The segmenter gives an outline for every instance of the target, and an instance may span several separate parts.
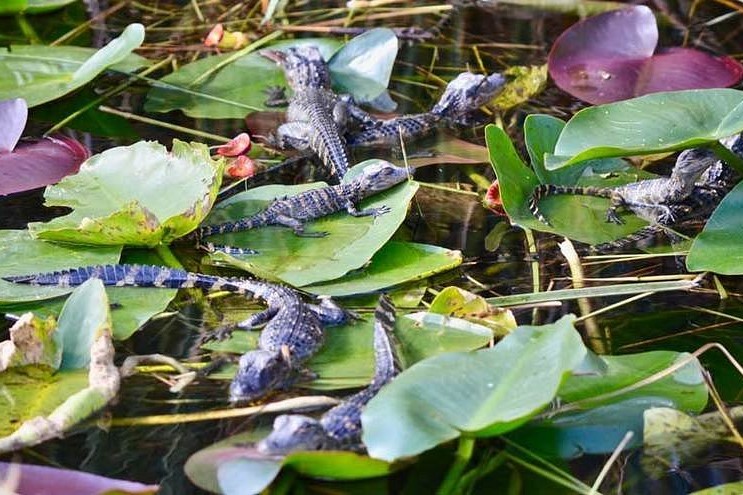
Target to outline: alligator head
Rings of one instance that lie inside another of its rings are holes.
[[[271,391],[285,386],[290,379],[292,372],[291,366],[284,358],[280,352],[271,352],[263,350],[253,350],[242,355],[239,361],[238,370],[230,386],[230,400],[234,402],[251,401],[259,398]]]
[[[261,55],[275,62],[283,68],[287,82],[292,89],[296,89],[304,87],[329,89],[331,84],[329,69],[318,48],[313,45],[305,45],[282,50],[261,50]]]
[[[367,195],[388,189],[393,186],[402,182],[408,178],[408,173],[407,168],[399,167],[387,161],[379,160],[379,161],[364,168],[360,176],[356,179],[360,184],[362,190],[367,192]]]
[[[672,179],[678,179],[691,187],[708,168],[715,164],[718,158],[710,148],[693,148],[685,150],[679,154],[675,165],[671,174]]]
[[[275,418],[272,432],[257,444],[257,449],[260,453],[268,455],[281,455],[300,450],[318,450],[327,449],[332,446],[332,440],[327,434],[318,420],[304,415],[282,415]]]
[[[448,84],[442,96],[430,112],[449,119],[455,119],[460,116],[474,111],[492,99],[502,88],[505,82],[505,78],[497,72],[487,76],[465,72],[459,75]]]

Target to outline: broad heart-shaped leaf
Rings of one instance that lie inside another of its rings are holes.
[[[692,492],[690,495],[738,495],[743,493],[743,481],[736,481],[727,483],[704,489]]]
[[[367,102],[373,100],[385,91],[388,85],[398,48],[398,39],[392,30],[385,28],[374,28],[352,39],[333,55],[328,64],[336,89],[353,95],[358,102]]]
[[[0,153],[7,153],[12,151],[15,147],[22,134],[25,127],[28,115],[28,108],[24,99],[20,98],[11,99],[0,101]]]
[[[0,3],[0,15],[16,14],[23,11],[28,5],[28,0],[6,0]]]
[[[308,366],[318,378],[301,386],[317,390],[333,390],[368,386],[374,373],[374,353],[372,344],[373,322],[371,315],[367,315],[362,320],[339,327],[331,327],[326,330],[326,342],[322,349],[309,362]],[[407,367],[425,358],[446,352],[467,351],[481,348],[493,339],[493,332],[486,327],[457,318],[424,312],[397,317],[395,333],[402,349],[401,357]],[[203,348],[220,352],[230,352],[241,354],[257,346],[257,332],[235,332],[229,340],[205,344]],[[234,375],[234,369],[227,369],[211,377],[221,379],[231,379]]]
[[[586,108],[578,112],[568,121],[555,146],[554,156],[545,164],[549,170],[574,164],[588,159],[647,154],[677,150],[708,144],[740,132],[743,128],[743,91],[728,89],[704,89],[656,93],[620,102]]]
[[[561,195],[544,198],[539,204],[540,209],[554,226],[548,226],[536,219],[528,208],[528,202],[533,190],[539,183],[537,176],[519,157],[512,143],[503,130],[491,124],[486,129],[486,139],[492,164],[499,181],[501,198],[505,209],[512,222],[522,226],[544,231],[559,233],[580,241],[592,244],[607,242],[625,236],[642,228],[646,223],[637,217],[629,214],[623,216],[624,224],[618,225],[605,221],[605,214],[610,202],[605,199],[574,195]],[[630,173],[620,173],[618,179],[589,183],[587,178],[578,181],[583,185],[603,185],[609,187],[638,178]]]
[[[389,241],[380,248],[363,268],[350,273],[338,279],[302,287],[306,291],[320,295],[341,296],[373,292],[407,282],[423,279],[454,268],[460,265],[463,259],[461,252],[431,245],[397,241]]]
[[[10,230],[0,230],[0,277],[11,275],[22,275],[60,270],[67,268],[91,265],[116,263],[119,259],[122,246],[99,247],[73,246],[43,241],[31,238],[28,231]],[[0,307],[26,302],[38,301],[52,298],[69,293],[73,289],[16,284],[0,279]]]
[[[108,298],[102,282],[97,279],[92,279],[85,282],[74,290],[65,303],[59,316],[57,330],[63,351],[61,369],[74,369],[87,368],[90,363],[90,349],[95,339],[103,332],[111,329],[111,318]]]
[[[90,156],[89,150],[81,143],[76,140],[65,136],[60,135],[51,137],[44,137],[34,140],[24,140],[11,153],[0,153],[0,196],[38,188],[52,184],[77,171],[82,163]]]
[[[46,466],[3,462],[0,466],[0,477],[7,479],[11,472],[18,469],[20,476],[18,484],[14,489],[19,493],[30,495],[38,495],[46,493],[55,493],[59,495],[99,495],[103,494],[116,495],[155,495],[158,489],[158,485],[145,485],[140,483],[104,477],[81,471],[56,468]]]
[[[545,418],[528,424],[508,436],[521,445],[544,455],[571,458],[583,453],[611,453],[628,430],[635,432],[635,444],[642,440],[643,422],[643,413],[651,407],[673,407],[690,412],[699,412],[706,406],[708,394],[700,363],[695,359],[671,375],[629,392],[602,399],[601,396],[634,385],[688,357],[688,354],[668,351],[654,351],[644,353],[614,356],[597,356],[589,353],[590,366],[586,366],[569,377],[560,388],[558,396],[562,405],[569,408],[571,402],[584,401],[581,410],[561,413],[559,408]]]
[[[132,55],[132,51],[141,45],[144,39],[144,27],[140,24],[130,24],[121,35],[99,50],[78,47],[29,45],[12,46],[8,52],[0,51],[0,99],[23,97],[31,107],[56,99],[88,83],[107,68],[125,71],[131,71],[146,64],[146,59]]]
[[[555,323],[538,327],[520,326],[492,348],[468,353],[449,353],[424,360],[403,372],[368,404],[362,415],[363,441],[372,457],[389,461],[417,454],[461,435],[490,436],[501,434],[519,426],[550,403],[566,375],[585,358],[586,349],[572,325],[573,317],[568,315]]]
[[[658,37],[655,17],[648,7],[639,5],[589,18],[570,27],[555,42],[549,56],[549,69],[551,75],[559,87],[573,96],[595,104],[616,101],[654,92],[731,86],[738,82],[743,74],[743,67],[731,57],[715,57],[699,50],[686,48],[671,48],[653,56]]]
[[[0,4],[0,15],[15,14],[21,13],[28,14],[41,14],[57,10],[78,0],[3,0]]]
[[[396,466],[352,452],[332,451],[304,452],[296,452],[282,458],[269,458],[260,455],[251,445],[268,434],[269,430],[265,428],[260,428],[252,432],[239,434],[223,440],[192,455],[185,464],[184,469],[190,480],[203,489],[217,493],[246,495],[263,491],[274,479],[283,466],[289,466],[302,475],[323,479],[342,480],[355,480],[387,475],[395,470]]]
[[[542,184],[575,185],[583,175],[612,173],[631,170],[629,164],[624,160],[613,158],[585,161],[576,166],[555,170],[548,170],[545,166],[545,155],[553,153],[556,142],[565,126],[565,122],[555,117],[544,114],[532,114],[527,116],[524,122],[524,137],[532,168]]]
[[[743,253],[740,248],[743,237],[743,220],[741,213],[743,206],[743,182],[737,185],[723,200],[707,222],[703,230],[693,242],[686,260],[687,268],[691,271],[711,271],[722,274],[730,275],[743,273]]]
[[[82,165],[78,174],[66,178],[57,185],[47,188],[45,193],[46,205],[72,207],[74,212],[46,223],[31,223],[29,228],[36,237],[42,239],[94,245],[113,245],[152,246],[169,242],[190,232],[200,223],[212,206],[222,179],[223,159],[212,160],[205,145],[174,140],[170,153],[159,143],[141,141],[130,146],[112,148],[92,157]]]
[[[209,242],[238,247],[246,247],[256,250],[260,254],[234,257],[220,253],[209,255],[212,260],[252,272],[264,278],[278,279],[295,286],[303,286],[340,277],[352,270],[362,267],[388,240],[404,220],[410,202],[418,187],[417,183],[409,181],[362,201],[360,208],[388,206],[391,211],[375,219],[369,216],[355,218],[344,211],[307,223],[307,232],[329,232],[324,238],[311,238],[296,236],[291,229],[279,226],[269,226],[238,233],[208,237]],[[325,183],[316,183],[308,185],[290,186],[271,185],[257,188],[236,195],[216,206],[205,223],[210,224],[236,220],[253,214],[259,211],[275,198],[291,195],[313,188],[325,187]],[[365,167],[377,161],[367,160],[350,170],[343,181],[351,180]]]

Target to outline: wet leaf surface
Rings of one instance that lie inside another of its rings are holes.
[[[692,244],[686,262],[688,269],[692,271],[713,271],[717,273],[730,275],[743,273],[743,254],[739,248],[742,242],[741,237],[743,233],[743,219],[740,213],[743,206],[743,183],[739,183],[723,200],[707,222],[703,230],[696,238]]]
[[[34,236],[40,239],[97,245],[111,245],[154,246],[169,242],[192,231],[209,212],[221,183],[223,162],[211,160],[206,146],[201,144],[189,144],[174,139],[172,151],[168,151],[159,143],[142,141],[130,146],[113,148],[92,157],[82,165],[80,172],[47,189],[45,196],[47,206],[65,206],[75,209],[72,213],[45,223],[33,223],[28,226]],[[138,181],[137,187],[133,187],[133,179]]]
[[[735,134],[743,130],[743,91],[728,89],[704,89],[657,93],[620,102],[586,108],[575,114],[567,123],[555,145],[554,157],[546,163],[547,169],[555,169],[591,159],[635,155],[643,155],[704,145]]]
[[[108,68],[125,72],[130,72],[146,64],[146,59],[132,55],[132,51],[143,43],[144,35],[144,27],[140,24],[130,24],[122,34],[100,50],[81,47],[60,46],[20,45],[11,46],[8,51],[0,51],[0,100],[19,97],[25,99],[30,107],[56,99],[86,84]]]
[[[55,183],[67,176],[76,173],[80,166],[90,155],[89,151],[78,141],[62,135],[54,137],[46,137],[35,140],[27,140],[21,141],[14,151],[7,153],[0,153],[0,196],[38,188]]]
[[[672,48],[653,56],[658,40],[658,31],[654,14],[648,7],[640,5],[605,13],[584,20],[567,29],[553,44],[548,61],[550,74],[560,88],[576,97],[594,104],[608,103],[655,92],[694,89],[727,87],[736,84],[743,76],[743,66],[730,57],[717,57],[698,50],[686,48]]]

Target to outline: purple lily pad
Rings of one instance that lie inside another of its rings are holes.
[[[26,124],[28,113],[28,108],[25,100],[21,98],[5,100],[0,101],[0,153],[4,153],[11,152],[15,147],[22,134]]]
[[[549,72],[559,88],[576,97],[593,104],[601,104],[631,98],[645,94],[663,91],[725,87],[736,84],[743,76],[743,65],[726,56],[717,57],[698,50],[685,48],[672,48],[653,55],[658,39],[658,32],[653,12],[647,6],[635,6],[625,9],[607,12],[587,19],[576,24],[561,34],[554,44],[548,59]]]
[[[18,487],[14,487],[13,491],[27,495],[40,495],[53,493],[60,495],[96,495],[110,493],[146,495],[156,493],[158,485],[146,485],[139,483],[115,479],[78,471],[26,464],[17,464],[13,466],[7,463],[0,463],[0,475],[5,480],[13,469],[17,469],[21,472]]]
[[[25,141],[21,141],[11,153],[0,153],[0,196],[33,189],[55,183],[64,177],[76,172],[80,166],[90,155],[88,149],[78,141],[64,136],[57,136]]]

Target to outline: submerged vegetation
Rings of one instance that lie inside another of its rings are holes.
[[[1,425],[0,452],[26,451],[22,461],[1,466],[11,490],[38,494],[73,477],[90,492],[163,493],[357,492],[392,493],[480,493],[496,487],[510,493],[738,493],[743,490],[741,411],[740,277],[743,273],[740,176],[743,171],[743,91],[733,88],[743,76],[739,44],[714,29],[743,14],[741,6],[711,0],[684,12],[685,2],[658,2],[655,8],[611,2],[456,2],[406,6],[401,2],[293,3],[276,1],[117,2],[106,9],[98,1],[14,0],[0,7],[5,32],[0,59],[0,308],[8,320],[6,340],[0,343]],[[310,414],[301,423],[361,433],[361,445],[326,440],[333,450],[298,450],[276,457],[255,445],[290,421],[285,414]],[[266,226],[199,237],[200,226],[240,222],[279,198],[286,198]],[[699,174],[668,179],[677,152],[702,147],[716,154]],[[409,178],[376,188],[360,180],[387,162],[406,168]],[[373,316],[381,292],[398,308],[393,333]],[[352,168],[341,178],[329,173],[329,155],[347,152]],[[334,148],[326,133],[350,144],[377,134],[383,146]],[[271,382],[243,403],[227,389]],[[327,186],[339,182],[370,188],[367,195]],[[544,28],[543,18],[561,21],[563,33]],[[40,459],[78,472],[31,466]],[[581,194],[550,194],[562,187],[582,186]],[[308,73],[290,72],[319,53]],[[322,413],[342,401],[334,416]],[[306,328],[319,334],[292,336]]]

